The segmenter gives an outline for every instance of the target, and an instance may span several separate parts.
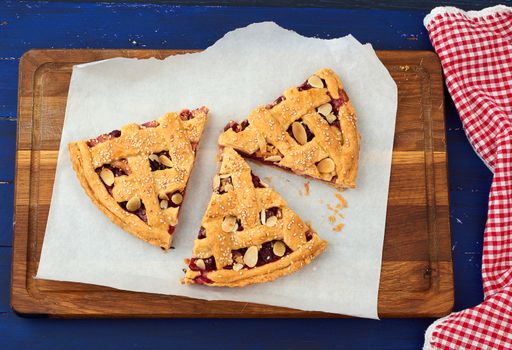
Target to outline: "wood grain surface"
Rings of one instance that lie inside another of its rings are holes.
[[[120,50],[33,50],[23,56],[20,65],[18,125],[15,202],[15,227],[11,303],[18,313],[58,316],[130,317],[134,316],[157,317],[338,317],[327,313],[302,311],[256,304],[224,301],[205,301],[181,297],[119,291],[109,288],[76,283],[35,280],[51,197],[58,150],[72,65],[116,56],[161,58],[186,51]],[[399,100],[388,207],[378,308],[380,317],[412,317],[443,316],[453,308],[453,280],[450,237],[443,94],[440,66],[437,58],[432,52],[380,51],[379,56],[397,83],[399,91]]]

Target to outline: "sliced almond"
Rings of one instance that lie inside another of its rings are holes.
[[[172,167],[173,165],[170,159],[165,155],[160,155],[159,159],[160,163],[167,167]]]
[[[323,88],[324,86],[323,82],[322,81],[318,76],[314,75],[308,79],[309,86],[310,85],[315,88]]]
[[[276,225],[278,220],[276,216],[271,216],[266,219],[266,221],[265,225],[268,227],[272,227]]]
[[[240,263],[236,263],[234,264],[233,265],[233,270],[236,271],[241,271],[239,270],[243,269],[244,265]]]
[[[158,198],[161,200],[165,200],[163,199],[167,200],[169,199],[166,193],[165,192],[161,192],[158,194]]]
[[[306,131],[304,127],[301,123],[295,121],[292,125],[292,132],[294,137],[300,145],[303,145],[307,143],[307,135]]]
[[[204,261],[202,259],[198,259],[194,261],[195,264],[197,268],[202,269],[200,270],[205,270],[206,268]]]
[[[114,184],[115,178],[114,174],[111,170],[107,168],[103,168],[100,173],[100,177],[104,183],[108,186],[112,186]]]
[[[138,210],[141,206],[141,200],[136,196],[134,196],[127,202],[126,207],[127,210],[132,212]]]
[[[275,156],[271,156],[264,159],[265,161],[274,162],[279,162],[282,158],[280,156],[276,155]]]
[[[232,232],[235,227],[236,223],[236,217],[234,216],[229,215],[225,217],[222,223],[222,230],[225,232]]]
[[[164,210],[168,208],[168,200],[167,200],[164,199],[160,201],[160,207],[163,211]]]
[[[154,154],[152,154],[149,156],[149,160],[157,162],[160,162],[159,159],[158,155]]]
[[[317,108],[317,112],[323,115],[324,116],[328,116],[332,111],[332,105],[329,103],[325,103]]]
[[[262,225],[265,225],[266,221],[266,211],[264,208],[260,213],[260,218]]]
[[[229,174],[220,174],[219,177],[221,179],[223,179],[231,177],[231,175]]]
[[[229,192],[234,190],[234,186],[232,184],[228,183],[224,185],[224,192]]]
[[[183,199],[183,197],[181,193],[177,192],[171,196],[171,200],[174,204],[179,205],[182,203]]]
[[[235,223],[232,230],[233,233],[237,231],[239,227],[238,222],[235,222]]]
[[[255,246],[250,246],[246,251],[243,258],[244,262],[247,266],[252,268],[252,267],[256,266],[258,259],[258,248]]]
[[[330,158],[326,158],[322,160],[317,164],[318,171],[321,173],[327,174],[333,172],[335,169],[335,165],[334,161]]]
[[[337,118],[333,113],[331,113],[327,115],[326,114],[325,118],[328,122],[330,124],[334,122]]]
[[[278,241],[273,244],[273,252],[275,255],[280,257],[284,256],[284,255],[286,251],[286,247],[285,245],[282,241]]]
[[[263,153],[266,151],[267,147],[267,143],[265,137],[260,134],[258,134],[257,137],[257,139],[260,151]]]
[[[219,175],[215,175],[214,179],[213,177],[213,182],[212,187],[213,185],[213,190],[217,190],[220,186],[220,179]]]

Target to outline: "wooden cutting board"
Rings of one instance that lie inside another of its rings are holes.
[[[161,58],[190,51],[176,50],[161,51],[141,50],[31,50],[23,56],[20,62],[15,204],[15,214],[11,300],[13,308],[19,313],[67,317],[83,316],[104,317],[340,317],[333,314],[303,311],[265,305],[224,301],[206,301],[182,297],[120,291],[105,287],[77,283],[35,280],[49,209],[72,65],[120,56],[143,58],[154,57]],[[441,68],[436,55],[426,51],[380,51],[378,55],[398,85],[398,111],[396,125],[378,306],[380,317],[440,317],[450,312],[453,305],[453,275],[452,271],[444,116],[444,101]]]

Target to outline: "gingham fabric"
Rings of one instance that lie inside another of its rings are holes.
[[[431,325],[426,335],[425,349],[512,349],[512,72],[512,7],[497,6],[477,12],[466,12],[453,8],[436,8],[424,20],[432,43],[441,61],[448,89],[456,106],[468,138],[476,152],[494,173],[489,199],[488,217],[485,229],[482,265],[482,273],[484,292],[484,302],[476,307],[451,314]]]

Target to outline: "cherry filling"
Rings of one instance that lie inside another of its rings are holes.
[[[171,167],[165,165],[160,161],[155,159],[149,158],[151,169],[151,171],[162,170],[164,170]],[[171,158],[168,151],[162,151],[158,153],[153,153],[158,157],[159,157],[163,155],[167,157],[170,161]]]
[[[299,122],[304,128],[305,129],[307,142],[309,142],[313,139],[315,135],[314,135],[306,124],[300,119],[298,119],[297,122]],[[292,124],[291,123],[287,130],[288,134],[293,138],[295,138],[292,128]]]
[[[111,170],[115,177],[122,176],[127,174],[123,169],[116,167],[110,164],[104,164],[104,165],[95,169],[95,171],[99,176],[101,172],[104,168]],[[110,195],[112,195],[112,190],[114,186],[113,184],[109,186],[103,181],[102,180],[103,183]]]
[[[273,217],[271,216],[276,216],[278,220],[282,218],[282,212],[280,208],[278,207],[270,207],[272,208],[265,209],[265,214],[266,218]]]
[[[192,113],[189,109],[185,109],[180,112],[180,118],[184,121],[190,120],[190,119],[194,118],[193,114]]]
[[[151,121],[149,121],[144,123],[140,125],[143,128],[152,128],[157,127],[159,126],[159,122],[155,120]]]
[[[240,219],[238,218],[237,217],[236,222],[237,227],[236,231],[243,231],[244,228],[242,224]]]
[[[263,243],[261,247],[258,251],[258,259],[256,265],[256,267],[262,266],[269,263],[275,262],[283,257],[288,255],[293,252],[288,246],[281,241],[285,246],[286,250],[282,257],[274,254],[274,250],[273,245],[278,241],[276,240]],[[232,250],[232,258],[235,263],[243,263],[243,257],[248,248],[242,248],[237,250]],[[233,264],[224,267],[224,269],[231,270],[233,269]],[[250,269],[251,268],[244,264],[244,268]]]
[[[146,210],[143,202],[141,202],[141,204],[140,208],[132,212],[127,210],[126,207],[127,203],[126,201],[124,202],[120,202],[118,203],[122,208],[130,213],[138,216],[141,220],[147,224],[148,221],[147,220]]]
[[[198,233],[198,237],[196,238],[201,239],[207,238],[206,237],[206,232],[205,228],[201,226],[201,227]]]
[[[195,283],[199,284],[203,284],[212,283],[212,281],[211,280],[207,278],[207,273],[210,271],[216,270],[216,264],[214,256],[207,258],[204,259],[192,258],[189,263],[189,269],[193,271],[198,271],[202,274],[194,278]],[[196,264],[197,260],[201,260],[204,264],[204,269],[199,268]]]
[[[306,241],[310,241],[313,237],[313,233],[311,231],[307,231],[306,234]]]
[[[255,188],[265,188],[265,187],[261,182],[260,178],[252,173],[252,170],[251,172],[252,182]]]
[[[337,99],[331,99],[330,103],[332,107],[332,112],[335,116],[339,117],[339,111],[340,107],[349,101],[349,98],[344,89],[340,89],[339,92],[339,98]],[[337,118],[332,124],[341,129],[339,118]]]
[[[231,176],[227,176],[229,177],[224,177],[220,178],[220,184],[216,190],[214,191],[218,194],[223,194],[231,191],[234,189]]]
[[[287,99],[282,95],[279,97],[271,103],[266,105],[265,109],[271,109],[278,104]]]
[[[303,91],[311,89],[312,87],[306,80],[303,84],[297,87],[298,89],[298,91]]]
[[[87,140],[87,144],[89,147],[93,147],[100,143],[104,142],[111,139],[120,137],[121,135],[121,131],[119,130],[114,130],[107,134],[103,134],[94,139]]]
[[[192,151],[195,152],[197,148],[198,144],[199,143],[193,143],[192,141],[191,145]]]
[[[169,235],[172,235],[173,234],[175,230],[175,226],[169,225],[168,231]]]
[[[231,129],[235,132],[237,133],[244,130],[249,126],[250,122],[246,119],[247,120],[243,120],[239,125],[238,123],[234,121],[230,121],[224,128],[224,131]]]

